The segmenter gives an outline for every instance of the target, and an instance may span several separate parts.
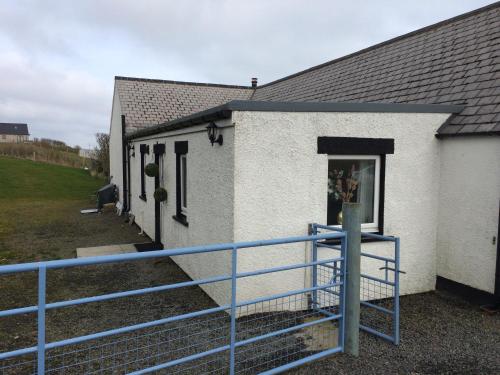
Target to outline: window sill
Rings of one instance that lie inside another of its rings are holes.
[[[361,243],[381,242],[386,242],[386,241],[378,239],[362,237],[361,239]],[[328,244],[337,245],[341,244],[341,243],[340,239],[333,239],[329,240],[325,240],[324,243]],[[380,235],[384,235],[382,232],[378,231],[376,232],[368,232],[370,233]]]
[[[145,195],[139,195],[139,198],[142,200],[146,202],[147,200],[147,199]]]
[[[187,221],[186,217],[183,215],[176,215],[172,216],[173,219],[183,225],[187,227],[189,227],[189,223]]]

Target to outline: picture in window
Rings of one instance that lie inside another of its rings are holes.
[[[377,165],[378,161],[377,157],[367,158],[340,158],[330,157],[328,165],[328,197],[327,220],[328,225],[342,225],[342,204],[349,202],[356,202],[361,204],[361,223],[368,224],[376,225],[377,220],[376,215],[376,210],[378,203],[378,187],[376,183],[378,170]]]

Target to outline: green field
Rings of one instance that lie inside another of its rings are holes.
[[[95,208],[95,200],[92,196],[98,188],[106,184],[103,179],[92,177],[86,170],[20,159],[0,157],[0,264],[73,257],[75,253],[75,244],[82,237],[91,239],[82,220],[79,210],[83,208]],[[96,221],[89,218],[88,226],[93,226]],[[93,228],[94,232],[99,228]]]
[[[2,200],[22,199],[33,200],[86,199],[104,184],[104,180],[96,177],[91,177],[86,170],[38,162],[34,162],[29,160],[0,157],[0,206]]]

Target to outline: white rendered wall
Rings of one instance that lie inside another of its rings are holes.
[[[119,97],[115,90],[113,101],[110,130],[110,142],[109,146],[110,158],[110,171],[111,183],[115,184],[118,188],[119,196],[119,201],[123,204],[123,177],[122,154],[122,132],[121,115],[122,115]]]
[[[150,237],[154,239],[154,178],[146,177],[146,202],[140,199],[140,144],[149,144],[150,150],[146,163],[154,162],[153,145],[158,142],[165,144],[164,166],[165,186],[169,194],[167,202],[161,204],[162,242],[165,248],[173,248],[227,242],[233,242],[233,172],[234,158],[233,154],[234,128],[228,127],[222,130],[224,140],[223,147],[216,144],[212,147],[208,139],[205,124],[197,127],[185,129],[183,134],[173,132],[160,134],[153,139],[134,141],[135,149],[135,156],[131,161],[132,212],[136,217],[136,222]],[[230,255],[227,251],[219,253],[174,257],[174,261],[193,279],[230,274]],[[176,211],[176,157],[174,146],[175,141],[188,141],[187,168],[188,228],[172,218]],[[202,287],[218,304],[228,303],[230,296],[230,282],[203,285]],[[219,126],[231,126],[230,120],[218,121]]]
[[[29,136],[27,135],[20,135],[6,134],[2,134],[4,135],[0,135],[0,143],[18,143],[25,142],[29,140]]]
[[[500,192],[500,137],[488,137],[476,136],[468,137],[445,138],[441,142],[441,167],[438,236],[438,275],[469,286],[492,293],[494,288],[497,245],[493,243],[493,237],[497,235]]]
[[[401,277],[401,292],[405,294],[422,292],[434,289],[436,272],[436,242],[438,217],[439,175],[439,142],[434,135],[441,124],[448,118],[449,114],[381,113],[288,113],[266,112],[233,112],[235,126],[235,190],[234,235],[235,241],[262,239],[306,234],[308,222],[326,223],[327,213],[327,185],[328,155],[317,154],[317,138],[321,136],[395,138],[395,154],[386,156],[384,233],[401,237],[401,268],[408,273]],[[309,285],[309,278],[304,271],[289,271],[240,281],[237,296],[242,299],[277,293],[294,288],[299,289]],[[247,250],[241,253],[239,259],[240,269],[245,270],[302,262],[306,259],[309,246],[302,244],[287,246],[288,251],[282,251],[278,248],[266,248]],[[387,255],[392,254],[391,243],[376,243],[363,244],[363,249],[376,254]]]

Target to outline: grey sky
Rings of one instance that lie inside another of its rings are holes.
[[[0,47],[2,52],[0,62],[0,122],[28,122],[33,136],[53,138],[84,147],[93,146],[95,132],[109,132],[114,75],[248,85],[252,76],[259,77],[259,83],[265,83],[416,29],[492,3],[488,0],[354,1],[327,0],[323,1],[273,0],[232,1],[226,0],[127,1],[123,0],[51,1],[2,0],[0,11]]]

